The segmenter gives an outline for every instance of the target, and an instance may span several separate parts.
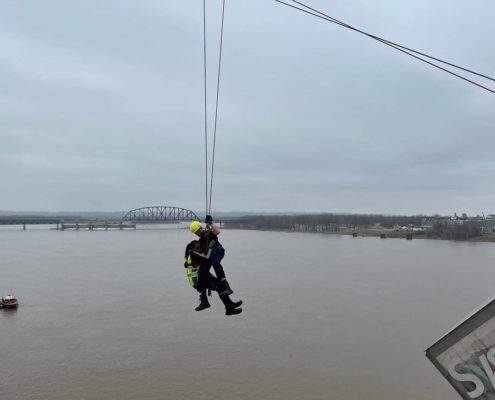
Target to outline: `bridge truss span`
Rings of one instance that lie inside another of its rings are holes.
[[[186,209],[177,207],[165,206],[150,206],[136,209],[130,211],[121,219],[124,221],[129,221],[145,223],[163,223],[175,221],[186,221],[199,220],[198,216],[193,211]]]

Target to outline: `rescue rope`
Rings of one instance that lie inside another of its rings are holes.
[[[207,111],[207,54],[206,31],[206,0],[203,0],[203,52],[204,74],[204,123],[205,145],[205,213],[208,214],[208,129],[207,118],[208,120]]]
[[[219,54],[218,69],[217,79],[216,100],[215,112],[214,129],[214,134],[212,152],[212,161],[211,170],[209,200],[208,210],[208,214],[211,215],[212,194],[213,190],[213,181],[214,175],[215,157],[216,143],[217,127],[218,119],[219,97],[220,88],[221,68],[222,57],[223,41],[224,26],[225,12],[225,4],[226,0],[223,0],[222,13],[221,25],[220,44]]]

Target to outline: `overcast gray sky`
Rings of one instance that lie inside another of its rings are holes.
[[[266,0],[227,0],[213,208],[224,211],[300,211],[414,213],[495,213],[495,96],[410,58],[365,37]],[[0,0],[0,210],[124,210],[149,205],[174,205],[204,211],[205,191],[203,109],[202,1],[128,0]],[[359,28],[491,75],[495,75],[495,2],[489,0],[454,1],[438,0],[395,1],[340,0],[306,0],[316,7]],[[215,67],[220,23],[221,0],[208,0],[209,100],[213,112]]]

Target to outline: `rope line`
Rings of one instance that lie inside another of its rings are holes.
[[[222,15],[221,27],[220,42],[219,58],[218,67],[217,84],[216,95],[215,118],[214,123],[214,134],[212,152],[212,163],[211,167],[210,188],[210,194],[208,210],[208,214],[212,215],[211,214],[212,195],[213,189],[214,168],[215,164],[216,139],[217,133],[218,114],[219,102],[220,83],[221,75],[222,54],[223,44],[224,23],[225,15],[225,0],[223,0]]]
[[[495,91],[489,88],[467,78],[454,72],[422,58],[412,53],[420,54],[424,56],[452,66],[485,78],[495,81],[495,79],[487,76],[467,69],[414,50],[371,34],[365,32],[351,26],[328,15],[306,5],[305,4],[295,0],[290,0],[296,3],[311,10],[311,11],[306,10],[280,0],[273,0],[279,3],[300,11],[352,30],[365,35],[382,43],[430,65],[463,80],[490,92],[495,94]]]
[[[273,0],[278,3],[354,31],[369,37],[390,47],[414,58],[440,70],[474,85],[480,88],[495,94],[495,91],[479,83],[465,77],[424,58],[427,58],[463,71],[495,82],[494,78],[416,50],[410,48],[397,43],[366,32],[356,28],[328,15],[297,0],[287,0],[297,4],[305,8],[301,8],[281,0]],[[217,130],[222,61],[223,43],[226,0],[223,0],[222,9],[220,38],[216,93],[213,142],[209,193],[208,190],[208,148],[207,81],[207,51],[206,28],[206,0],[203,0],[203,40],[204,84],[204,109],[205,119],[204,123],[205,137],[205,185],[206,213],[211,214],[215,162]]]
[[[495,82],[495,78],[494,78],[463,67],[449,62],[421,52],[407,47],[405,46],[366,32],[358,29],[343,22],[322,12],[311,7],[299,1],[295,0],[289,0],[304,7],[310,10],[322,15],[340,25],[352,30],[370,37],[376,40],[380,40],[420,55],[434,60],[470,73],[484,78]]]
[[[205,213],[208,213],[208,125],[207,121],[208,117],[207,110],[207,56],[206,23],[206,0],[203,0],[203,53],[204,75],[204,123],[205,145]]]

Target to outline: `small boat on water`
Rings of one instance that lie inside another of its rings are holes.
[[[2,298],[0,304],[2,307],[9,308],[15,308],[18,306],[18,302],[14,295],[8,294],[7,296],[3,297]]]

